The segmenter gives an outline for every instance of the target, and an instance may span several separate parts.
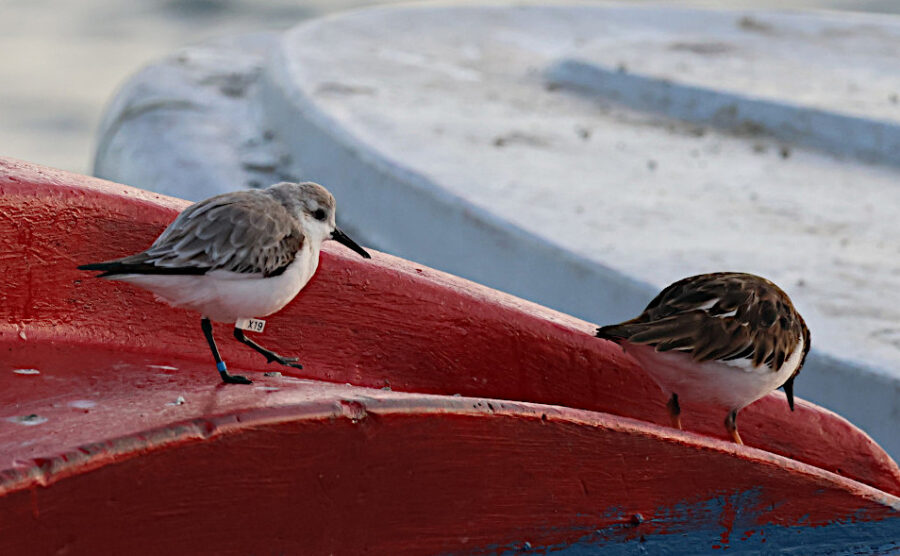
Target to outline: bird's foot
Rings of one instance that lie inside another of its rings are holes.
[[[672,428],[683,430],[681,419],[679,415],[671,416],[670,414],[670,421]]]
[[[667,409],[669,414],[671,425],[674,428],[682,430],[682,426],[681,422],[680,413],[681,412],[677,394],[673,393],[668,402],[667,403]]]
[[[220,369],[220,375],[222,379],[224,384],[252,384],[251,380],[243,376],[239,375],[232,375],[225,371]]]
[[[225,362],[221,360],[217,362],[217,369],[222,379],[224,384],[252,384],[251,380],[243,376],[237,375],[232,375],[227,372],[227,368]]]
[[[282,365],[292,367],[298,369],[302,369],[303,367],[298,361],[298,357],[289,357],[281,356],[275,353],[270,353],[266,355],[268,363],[276,362]]]
[[[737,414],[737,410],[733,410],[727,415],[725,422],[725,426],[728,433],[732,440],[736,443],[740,445],[744,444],[738,431],[736,421]]]

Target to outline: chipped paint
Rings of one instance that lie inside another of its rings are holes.
[[[5,419],[10,422],[19,424],[27,426],[33,426],[40,425],[47,422],[48,418],[35,414],[27,414],[29,415],[16,416]]]
[[[565,556],[599,555],[610,556],[645,554],[712,554],[717,553],[759,555],[796,550],[798,554],[836,556],[865,554],[886,556],[900,554],[900,514],[883,520],[867,521],[858,518],[842,519],[814,526],[777,524],[759,508],[759,491],[753,490],[695,503],[687,503],[659,509],[656,518],[636,527],[624,513],[617,514],[622,524],[598,528],[581,527],[582,535],[575,542],[546,545],[535,544],[530,551],[523,551],[519,542],[448,554],[551,554]],[[731,533],[735,529],[743,530],[741,537],[734,537]],[[723,525],[723,516],[733,521]]]

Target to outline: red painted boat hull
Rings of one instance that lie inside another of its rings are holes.
[[[723,440],[722,411],[708,406],[684,406],[685,433],[665,428],[664,399],[650,379],[619,348],[590,336],[594,325],[409,262],[378,253],[368,262],[338,246],[325,249],[317,276],[284,311],[268,319],[264,343],[279,352],[300,355],[304,370],[268,367],[260,357],[234,342],[224,326],[216,334],[229,368],[254,378],[250,387],[221,385],[199,328],[199,316],[160,305],[149,293],[125,284],[96,280],[75,266],[143,250],[186,203],[131,188],[0,158],[0,258],[4,279],[0,312],[0,502],[0,553],[324,553],[347,554],[491,553],[520,550],[623,553],[644,549],[695,552],[728,548],[735,553],[802,546],[820,554],[900,550],[900,470],[865,434],[838,416],[803,401],[793,413],[776,393],[741,412],[745,448]]]

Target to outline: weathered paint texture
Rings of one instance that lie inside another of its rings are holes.
[[[544,405],[475,398],[413,394],[256,374],[253,387],[235,388],[207,380],[208,365],[175,357],[83,348],[75,360],[61,349],[37,349],[16,356],[36,363],[42,375],[15,376],[6,362],[0,363],[4,408],[14,406],[6,387],[32,394],[16,410],[46,419],[39,427],[4,423],[0,430],[1,453],[18,455],[0,476],[0,553],[88,553],[100,545],[112,553],[155,554],[175,549],[187,553],[248,554],[262,542],[273,553],[491,553],[526,546],[589,552],[603,546],[633,552],[655,546],[694,552],[720,546],[734,551],[807,546],[811,541],[833,547],[862,546],[871,552],[900,536],[900,499],[836,475],[768,453],[607,414]],[[96,401],[92,408],[73,407],[72,400]]]
[[[526,547],[577,554],[599,549],[636,553],[653,546],[706,551],[715,545],[739,552],[812,543],[877,552],[900,537],[900,471],[869,438],[841,418],[806,402],[789,414],[782,395],[773,395],[741,413],[746,448],[718,439],[722,417],[715,407],[685,407],[686,433],[653,424],[665,421],[664,401],[652,382],[617,347],[592,337],[590,324],[384,254],[365,262],[336,248],[325,250],[320,270],[307,289],[281,313],[267,320],[265,343],[282,353],[300,355],[303,371],[265,365],[257,355],[235,344],[225,326],[216,330],[228,367],[246,373],[256,382],[248,388],[220,385],[199,327],[199,317],[158,304],[150,294],[127,285],[97,280],[75,269],[76,264],[123,255],[147,246],[185,203],[122,186],[0,158],[0,256],[5,284],[0,290],[0,532],[0,553],[143,553],[180,552],[224,554],[271,553],[488,553]]]

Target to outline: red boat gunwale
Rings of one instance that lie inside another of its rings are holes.
[[[763,536],[767,522],[827,529],[839,515],[862,521],[898,520],[900,500],[860,483],[759,450],[740,448],[726,441],[691,435],[672,435],[660,426],[600,413],[524,403],[404,394],[320,383],[302,393],[310,399],[188,421],[76,450],[45,461],[18,478],[54,488],[13,488],[0,499],[6,518],[0,525],[0,545],[12,553],[52,553],[65,546],[84,553],[101,546],[108,552],[157,554],[174,548],[189,553],[255,553],[261,547],[288,553],[355,553],[414,554],[472,550],[479,553],[533,545],[566,545],[591,537],[635,543],[650,535],[666,535],[668,549],[695,551],[697,546],[684,540],[693,529],[712,520],[722,530],[713,534],[712,546],[729,546],[730,536]],[[730,488],[717,494],[725,508],[720,517],[703,505],[711,487],[726,477]],[[795,534],[793,542],[811,551],[835,547],[831,538],[811,541]],[[683,506],[683,515],[665,515],[674,501]],[[611,500],[629,502],[614,513],[605,504]]]

